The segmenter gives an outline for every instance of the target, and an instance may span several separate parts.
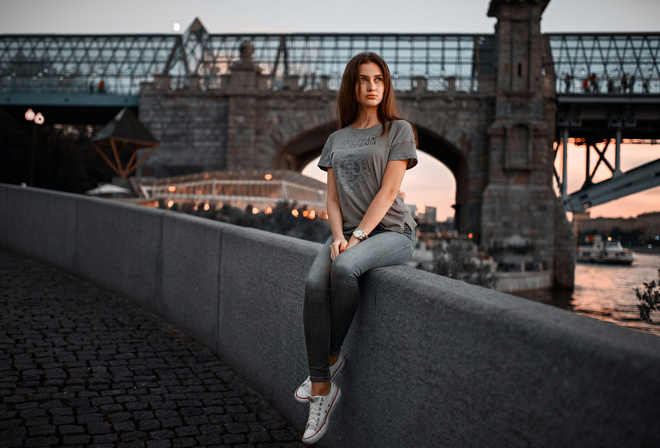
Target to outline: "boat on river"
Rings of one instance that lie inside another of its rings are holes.
[[[624,249],[619,241],[603,241],[599,235],[591,235],[586,238],[585,244],[578,245],[577,252],[577,261],[613,264],[630,265],[635,261],[636,257],[635,252],[630,249]]]

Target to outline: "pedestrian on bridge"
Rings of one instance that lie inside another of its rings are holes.
[[[406,263],[414,251],[416,238],[416,224],[398,192],[406,171],[417,164],[417,137],[412,125],[399,117],[389,68],[383,59],[375,53],[362,53],[351,59],[345,68],[337,100],[338,130],[329,137],[322,151],[318,166],[327,172],[327,212],[332,234],[320,251],[310,269],[306,283],[303,316],[305,337],[310,375],[295,391],[295,399],[310,405],[308,424],[303,436],[303,443],[313,444],[327,432],[330,417],[342,395],[334,379],[346,363],[341,349],[357,309],[360,296],[358,278],[372,268]]]

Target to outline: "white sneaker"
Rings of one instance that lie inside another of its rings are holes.
[[[294,395],[296,400],[303,403],[307,403],[309,398],[311,394],[311,380],[309,376],[296,390]],[[332,381],[336,375],[343,367],[345,363],[345,359],[341,353],[340,353],[338,358],[334,365],[330,366],[330,381]]]
[[[331,381],[331,389],[328,395],[312,396],[309,397],[310,407],[309,416],[306,428],[302,440],[306,444],[312,444],[317,442],[327,431],[329,424],[330,416],[337,406],[342,393],[337,385]]]

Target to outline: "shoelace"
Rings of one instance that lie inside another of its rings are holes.
[[[316,429],[320,421],[322,405],[323,401],[323,397],[319,397],[318,399],[310,399],[310,409],[309,416],[307,424],[308,427],[311,426]]]

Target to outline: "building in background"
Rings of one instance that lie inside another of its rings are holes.
[[[574,232],[577,237],[584,234],[598,234],[606,236],[610,236],[616,233],[629,234],[637,234],[642,239],[638,243],[656,242],[652,244],[660,244],[660,212],[645,213],[633,218],[604,218],[602,217],[591,219],[589,211],[584,213],[574,213],[573,218],[573,222]]]
[[[204,210],[221,208],[226,205],[244,210],[248,205],[254,213],[271,213],[278,204],[285,203],[292,205],[307,217],[327,219],[326,198],[326,184],[293,171],[285,170],[252,170],[250,171],[212,171],[158,179],[154,178],[136,177],[132,178],[133,187],[140,197],[135,201],[142,205],[156,207],[161,201],[170,208],[184,204],[192,204],[195,209],[202,206]]]

